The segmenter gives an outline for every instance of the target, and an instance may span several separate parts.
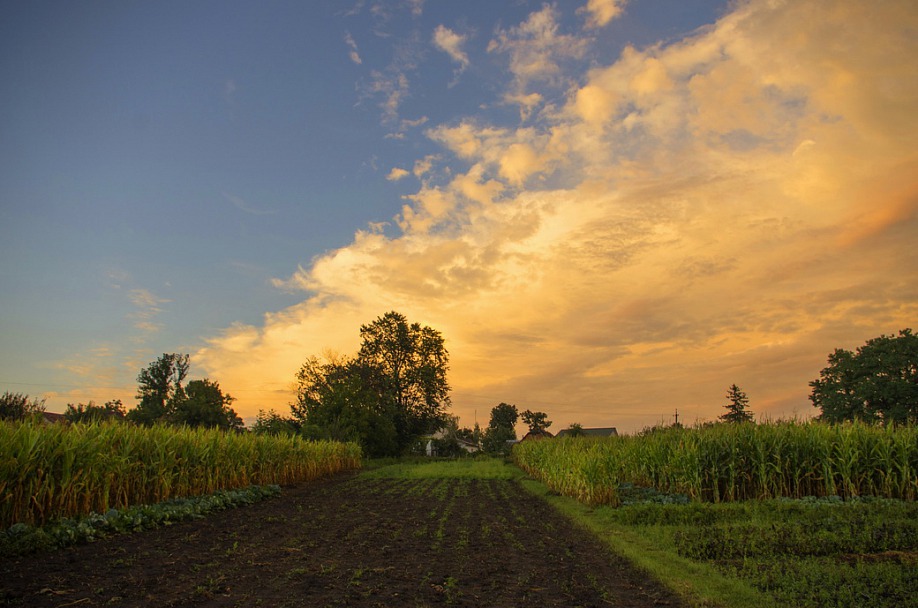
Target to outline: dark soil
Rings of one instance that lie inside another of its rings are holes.
[[[375,606],[616,606],[639,607],[684,605],[671,593],[605,549],[599,541],[571,523],[513,481],[367,479],[351,474],[285,489],[281,497],[193,521],[44,554],[0,560],[0,603],[9,606],[47,607],[88,606],[263,606],[268,607]]]

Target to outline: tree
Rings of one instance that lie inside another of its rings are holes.
[[[129,420],[146,425],[150,425],[169,416],[174,411],[176,403],[184,399],[184,389],[182,383],[187,375],[189,366],[189,356],[172,353],[163,355],[140,372],[137,379],[139,385],[137,397],[139,401],[137,407],[129,412],[127,416]]]
[[[442,335],[432,328],[415,323],[409,325],[404,315],[391,311],[360,328],[361,346],[357,356],[358,365],[369,374],[367,378],[380,403],[378,410],[389,412],[393,417],[401,450],[408,448],[418,436],[431,433],[443,424],[446,411],[450,404],[449,392],[450,388],[446,378],[449,358]]]
[[[273,410],[266,412],[263,410],[259,410],[254,424],[251,431],[256,434],[277,435],[295,435],[300,432],[301,426],[297,420],[290,418],[285,418]]]
[[[515,425],[519,417],[518,411],[515,405],[502,402],[492,409],[489,425],[485,433],[484,442],[484,448],[486,452],[494,454],[509,454],[508,442],[516,439]]]
[[[568,437],[581,437],[586,435],[582,425],[579,423],[572,423],[568,428]]]
[[[441,333],[429,327],[408,323],[404,316],[393,311],[360,328],[361,347],[354,359],[331,354],[323,361],[315,357],[308,358],[297,374],[297,402],[291,405],[291,413],[307,435],[360,442],[366,454],[373,456],[394,456],[407,452],[421,436],[432,433],[444,424],[450,389],[446,379],[448,356]]]
[[[521,421],[529,427],[529,432],[536,435],[543,434],[548,427],[552,425],[551,421],[547,420],[547,414],[543,412],[533,412],[527,409],[520,414]]]
[[[885,423],[918,423],[918,336],[907,328],[899,331],[898,336],[884,335],[869,340],[854,352],[837,348],[828,358],[829,365],[820,372],[820,378],[809,383],[812,390],[810,398],[814,406],[822,410],[819,419],[830,422],[853,420]]]
[[[244,428],[242,420],[230,406],[235,399],[228,394],[224,395],[217,382],[211,380],[206,379],[189,381],[183,389],[182,398],[175,401],[168,417],[169,421],[194,427],[201,427],[240,430]]]
[[[24,394],[18,393],[5,392],[0,398],[0,419],[5,420],[21,420],[35,414],[42,414],[45,410],[45,400],[36,398],[30,400],[29,396]]]
[[[749,401],[745,393],[735,384],[729,387],[726,397],[730,401],[725,407],[728,412],[718,417],[722,422],[731,423],[738,423],[753,422],[753,413],[747,410]]]
[[[120,399],[115,399],[107,402],[101,406],[96,405],[91,399],[86,405],[81,403],[75,404],[67,404],[66,409],[63,415],[65,419],[72,423],[87,423],[108,420],[124,420],[126,416],[125,408]]]
[[[127,413],[127,419],[140,424],[151,425],[156,422],[164,422],[213,428],[241,430],[244,426],[242,420],[230,406],[234,399],[229,395],[224,395],[217,382],[207,379],[190,381],[183,385],[189,369],[189,354],[164,354],[138,374],[138,406]]]
[[[389,403],[380,399],[374,387],[378,382],[372,370],[364,366],[357,360],[331,355],[324,362],[315,357],[308,358],[297,374],[297,402],[291,405],[291,413],[305,436],[315,439],[327,439],[358,442],[367,456],[375,457],[399,455],[401,448]]]

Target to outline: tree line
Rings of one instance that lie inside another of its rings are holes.
[[[529,427],[529,433],[542,434],[551,424],[545,412],[519,411],[515,405],[502,402],[493,408],[487,428],[459,428],[458,420],[447,413],[451,404],[447,376],[450,358],[442,335],[437,330],[408,321],[405,316],[392,310],[360,328],[361,346],[354,356],[331,354],[321,357],[308,357],[297,373],[295,398],[288,417],[272,411],[259,411],[252,432],[297,434],[310,439],[328,439],[359,442],[367,456],[399,456],[416,448],[420,440],[440,430],[438,453],[459,453],[461,441],[493,454],[507,453],[516,436],[515,426],[519,420]],[[835,349],[818,379],[810,382],[812,405],[821,411],[817,419],[831,423],[855,420],[883,424],[913,424],[918,422],[918,337],[906,328],[896,336],[878,336],[855,350]],[[188,380],[189,354],[164,354],[138,373],[137,405],[128,411],[119,399],[102,404],[68,404],[62,417],[72,422],[112,419],[147,425],[159,423],[243,430],[243,421],[230,405],[235,400],[210,379]],[[6,391],[0,398],[0,419],[19,419],[44,413],[44,400]],[[747,395],[734,383],[728,388],[726,411],[718,420],[727,423],[753,422]],[[575,423],[568,430],[572,436],[582,434],[582,426]]]

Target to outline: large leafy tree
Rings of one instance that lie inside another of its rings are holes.
[[[729,388],[727,394],[728,404],[725,406],[726,412],[718,418],[723,422],[730,423],[744,423],[753,421],[753,415],[749,408],[749,400],[745,393],[736,384],[732,384]]]
[[[308,358],[297,374],[297,402],[291,405],[292,416],[302,433],[309,437],[345,441],[354,441],[360,443],[366,455],[373,457],[398,455],[399,449],[395,426],[392,417],[373,389],[374,380],[372,371],[362,366],[357,360],[333,355],[324,360],[314,357]]]
[[[184,388],[182,384],[187,376],[189,365],[189,355],[172,353],[163,355],[143,369],[138,376],[138,392],[136,397],[138,401],[136,408],[130,411],[127,416],[129,420],[146,425],[150,425],[171,415],[175,409],[176,404],[184,399]]]
[[[869,340],[854,352],[837,348],[828,358],[828,366],[821,371],[819,379],[809,382],[812,389],[810,399],[814,406],[821,410],[820,419],[830,422],[853,420],[887,423],[918,423],[918,337],[908,328],[900,331],[898,336],[885,335]]]
[[[234,399],[229,395],[223,393],[217,382],[208,379],[185,381],[190,366],[189,355],[172,353],[163,355],[143,369],[138,376],[138,405],[127,413],[127,420],[146,425],[161,422],[226,429],[243,429],[242,420],[230,406]]]
[[[443,424],[450,402],[447,378],[449,356],[442,336],[437,330],[415,323],[409,324],[404,315],[391,311],[360,328],[361,346],[357,356],[358,367],[367,372],[369,381],[380,402],[380,410],[391,412],[402,449],[407,448],[417,436],[433,432]]]
[[[185,385],[183,398],[175,403],[172,411],[169,415],[169,420],[177,424],[184,424],[189,426],[240,430],[244,428],[242,420],[230,406],[235,399],[228,394],[224,394],[217,382],[206,379],[200,380],[192,380]]]
[[[429,327],[409,323],[404,316],[396,312],[390,312],[360,328],[361,346],[357,356],[350,358],[332,355],[323,360],[313,357],[307,360],[297,374],[297,401],[290,407],[294,418],[301,423],[305,434],[360,442],[366,452],[372,456],[397,455],[409,450],[419,436],[433,432],[443,424],[449,403],[448,356],[441,333]]]

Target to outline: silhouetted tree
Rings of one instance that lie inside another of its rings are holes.
[[[45,399],[30,399],[28,395],[17,393],[5,392],[0,398],[0,419],[5,420],[20,420],[35,414],[42,414],[45,410]]]
[[[299,433],[301,426],[294,418],[285,418],[273,410],[266,412],[263,410],[259,410],[256,420],[252,428],[252,432],[257,434],[280,435],[295,435]]]
[[[415,323],[410,325],[404,316],[396,312],[389,312],[369,324],[360,327],[361,348],[353,359],[333,355],[323,362],[314,357],[307,360],[297,375],[297,402],[291,406],[292,415],[301,423],[306,434],[358,441],[370,456],[398,455],[407,452],[421,436],[430,434],[442,426],[450,400],[447,380],[448,356],[442,335],[432,328]]]
[[[244,428],[242,420],[230,406],[235,399],[228,394],[224,395],[217,382],[206,379],[200,380],[192,380],[185,384],[183,398],[175,402],[171,412],[168,417],[171,422],[196,427],[218,428],[226,430],[240,430]]]
[[[520,414],[521,421],[529,427],[529,432],[533,434],[542,434],[548,427],[552,425],[552,422],[547,419],[547,414],[543,412],[534,412],[528,409]]]
[[[141,424],[150,425],[159,420],[164,420],[174,411],[176,404],[184,399],[184,388],[182,384],[188,372],[189,366],[189,355],[174,354],[164,354],[139,373],[137,380],[139,385],[137,397],[139,404],[127,414],[127,419]]]
[[[492,409],[489,425],[486,431],[483,443],[486,452],[494,454],[508,454],[510,450],[507,442],[516,439],[515,425],[519,417],[518,411],[515,405],[502,402]]]
[[[753,413],[748,410],[749,401],[745,393],[735,384],[729,387],[726,397],[730,401],[725,407],[727,412],[719,417],[720,421],[728,423],[738,423],[753,422]]]
[[[380,400],[378,394],[374,389],[375,381],[372,371],[362,366],[358,360],[333,356],[324,362],[315,357],[308,358],[297,374],[297,402],[291,405],[291,412],[295,421],[300,425],[302,433],[309,438],[359,442],[366,456],[376,457],[400,455],[400,447],[393,419],[395,415],[388,400]]]
[[[581,437],[586,435],[582,425],[579,423],[572,423],[568,428],[567,437]]]
[[[125,408],[120,399],[115,399],[107,402],[101,406],[95,405],[94,401],[90,401],[85,405],[81,403],[75,404],[68,404],[63,415],[65,419],[73,423],[85,423],[109,420],[124,420],[126,416]]]
[[[819,419],[830,422],[839,422],[849,420],[889,423],[918,423],[918,337],[908,328],[900,331],[898,336],[885,335],[869,340],[854,352],[837,348],[828,358],[829,365],[820,372],[820,378],[809,383],[812,389],[810,399],[814,406],[822,410]]]

